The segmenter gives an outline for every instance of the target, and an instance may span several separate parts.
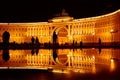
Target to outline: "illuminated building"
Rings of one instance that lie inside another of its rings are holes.
[[[78,43],[81,41],[84,43],[97,43],[99,38],[100,38],[102,42],[120,42],[120,37],[117,36],[120,36],[120,10],[117,10],[117,11],[107,14],[99,16],[86,18],[78,19],[74,19],[73,17],[69,17],[68,14],[63,11],[63,12],[61,15],[61,16],[53,18],[53,19],[48,20],[48,22],[40,22],[22,23],[0,23],[0,42],[2,42],[2,36],[5,31],[9,32],[10,34],[10,42],[22,43],[27,42],[25,43],[30,43],[31,41],[32,35],[34,38],[38,37],[40,43],[49,43],[47,42],[53,43],[53,34],[54,32],[57,36],[57,37],[56,41],[60,44],[71,43],[74,41]]]

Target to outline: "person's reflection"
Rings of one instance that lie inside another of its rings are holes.
[[[57,57],[58,57],[56,49],[53,49],[53,58],[55,62]]]
[[[100,55],[101,52],[101,48],[98,49]]]
[[[31,53],[33,56],[35,52],[34,53],[34,49],[33,50],[32,48]]]
[[[5,49],[4,51],[3,49],[2,58],[3,60],[7,62],[10,58],[9,51],[9,49]]]
[[[31,52],[31,53],[33,56],[36,52],[36,56],[39,52],[39,49],[32,49]]]
[[[38,55],[39,51],[39,49],[36,49],[36,55]]]

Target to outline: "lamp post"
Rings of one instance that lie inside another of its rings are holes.
[[[111,40],[112,46],[114,42],[113,33],[117,33],[119,31],[117,30],[112,29],[110,30],[111,36]]]
[[[110,30],[111,36],[111,44],[113,41],[113,35],[111,34],[115,31],[112,29]]]
[[[94,45],[95,41],[94,43],[94,37],[95,33],[94,32],[92,33],[93,39],[93,47]]]

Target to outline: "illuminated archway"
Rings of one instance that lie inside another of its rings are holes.
[[[63,27],[64,28],[59,28],[55,29],[55,31],[53,33],[53,42],[55,42],[61,45],[62,44],[64,44],[68,42],[68,31]]]

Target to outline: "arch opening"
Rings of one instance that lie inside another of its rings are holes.
[[[59,45],[66,44],[68,41],[68,33],[66,29],[64,28],[60,28],[56,29],[53,33],[53,43],[58,43]]]

